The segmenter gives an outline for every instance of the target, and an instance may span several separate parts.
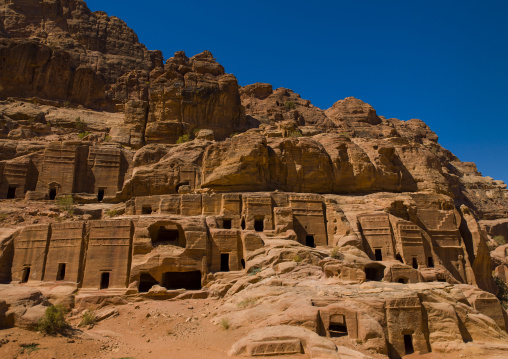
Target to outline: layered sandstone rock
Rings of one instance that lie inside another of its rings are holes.
[[[216,138],[223,139],[242,127],[243,113],[236,79],[233,75],[225,74],[223,67],[217,63],[209,51],[204,52],[189,59],[184,52],[177,52],[174,57],[168,59],[163,69],[154,70],[151,74],[150,97],[150,106],[145,136],[148,143],[175,143],[183,134],[192,135],[193,131],[205,128],[213,130]]]
[[[328,127],[333,126],[332,122],[327,118],[324,111],[312,105],[310,101],[302,99],[299,95],[288,89],[282,88],[274,90],[270,84],[262,83],[256,83],[254,84],[245,86],[240,89],[242,103],[247,114],[261,123],[268,123],[279,122],[283,120],[293,120],[302,126],[313,126],[315,125]]]
[[[71,307],[125,302],[126,298],[185,299],[210,298],[217,301],[215,321],[227,318],[232,328],[245,327],[255,330],[235,345],[230,353],[243,355],[305,353],[311,357],[360,358],[365,356],[336,345],[337,336],[344,343],[355,343],[363,350],[396,357],[415,352],[451,352],[468,348],[467,342],[500,343],[508,339],[503,281],[508,278],[508,193],[506,184],[481,175],[474,164],[461,161],[438,144],[438,136],[421,120],[384,119],[369,104],[349,96],[324,111],[290,90],[260,83],[239,87],[236,78],[225,71],[208,50],[189,58],[181,50],[163,64],[161,52],[147,50],[123,21],[100,12],[91,13],[82,0],[26,1],[0,3],[0,198],[5,199],[0,214],[0,282],[14,285],[0,288],[6,298],[0,298],[0,326],[26,326],[33,324],[49,302]]]
[[[71,102],[94,107],[110,106],[112,100],[125,100],[125,94],[110,87],[122,76],[133,70],[148,72],[162,61],[161,52],[151,52],[138,42],[136,34],[122,21],[115,17],[109,17],[103,12],[92,13],[83,0],[72,0],[61,2],[43,2],[35,1],[13,2],[6,2],[1,6],[2,28],[0,45],[2,76],[0,80],[2,84],[0,96],[33,97]]]

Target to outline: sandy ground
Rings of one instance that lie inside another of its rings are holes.
[[[16,328],[0,330],[0,359],[22,358],[61,359],[65,358],[130,359],[157,359],[161,358],[182,359],[207,359],[240,358],[227,356],[227,352],[234,342],[246,335],[252,328],[225,329],[211,322],[213,309],[219,304],[215,299],[168,301],[144,301],[116,307],[118,315],[105,319],[91,328],[78,328],[71,337],[50,337],[34,331],[28,331]],[[486,349],[479,343],[470,343],[466,351],[444,354],[432,353],[421,355],[417,353],[404,357],[408,359],[445,359],[460,358],[469,359],[508,358],[508,342],[506,352],[495,348]],[[345,337],[334,340],[337,345],[343,345],[361,351],[377,359],[388,358],[383,355],[368,353],[349,339]],[[285,358],[298,359],[309,358],[307,354],[287,356],[255,357],[259,358]],[[80,318],[69,320],[76,329]]]
[[[119,315],[100,322],[90,329],[80,328],[71,338],[45,336],[40,333],[23,330],[17,328],[0,330],[0,343],[4,343],[0,348],[0,358],[38,358],[45,359],[76,358],[125,359],[166,358],[185,359],[189,358],[216,359],[228,357],[227,353],[233,343],[248,333],[251,329],[244,328],[227,330],[211,323],[210,311],[216,302],[212,300],[187,300],[174,302],[164,301],[151,301],[135,303],[117,307]],[[290,357],[297,359],[308,358],[307,354]],[[79,320],[70,321],[77,326]]]

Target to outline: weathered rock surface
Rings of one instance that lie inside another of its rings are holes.
[[[283,88],[273,90],[271,84],[261,83],[257,83],[242,87],[240,91],[242,103],[245,109],[247,115],[252,117],[261,123],[268,123],[279,122],[283,120],[291,120],[295,121],[302,126],[321,126],[330,127],[334,125],[327,117],[324,111],[312,105],[309,100],[305,100],[291,90]]]
[[[205,128],[213,130],[218,139],[224,139],[236,130],[240,129],[243,119],[243,115],[237,81],[233,75],[225,74],[223,67],[217,63],[208,50],[189,59],[183,52],[178,52],[165,63],[164,70],[156,69],[151,73],[150,100],[148,119],[145,136],[148,142],[167,143],[175,143],[179,137],[185,134],[190,135],[193,131]]]
[[[0,328],[6,328],[16,326],[28,329],[32,329],[37,325],[38,321],[44,314],[46,308],[49,304],[48,300],[44,297],[40,290],[34,288],[11,285],[0,285]]]
[[[121,20],[115,17],[109,17],[103,12],[92,13],[83,0],[72,0],[60,2],[42,2],[33,0],[20,2],[5,2],[1,5],[2,27],[0,44],[2,76],[0,80],[2,84],[0,96],[27,97],[40,97],[46,99],[65,101],[96,107],[109,106],[112,100],[125,100],[125,95],[112,87],[122,76],[131,71],[138,70],[148,72],[157,65],[161,66],[162,58],[161,52],[151,52],[138,42],[136,34]]]
[[[50,302],[79,310],[126,304],[128,299],[180,300],[210,298],[220,303],[213,311],[215,323],[225,319],[233,329],[246,327],[254,331],[233,345],[232,355],[307,354],[312,358],[367,358],[349,347],[395,358],[414,351],[451,353],[468,349],[468,342],[495,344],[507,341],[508,222],[508,192],[506,184],[481,175],[474,164],[461,161],[438,144],[438,136],[421,120],[400,121],[379,116],[371,105],[352,97],[337,101],[331,108],[323,111],[290,90],[260,83],[240,87],[208,50],[189,58],[181,50],[163,64],[162,52],[147,50],[123,21],[100,12],[91,13],[82,0],[43,1],[27,0],[0,3],[0,283],[9,283],[0,288],[0,326],[33,326]],[[98,316],[105,317],[117,313],[107,308]]]
[[[234,344],[229,353],[231,355],[257,356],[266,355],[284,355],[306,353],[311,358],[335,358],[368,359],[369,357],[355,351],[342,349],[338,351],[334,343],[321,337],[314,332],[306,329],[292,326],[274,326],[272,327],[262,328],[255,330]]]

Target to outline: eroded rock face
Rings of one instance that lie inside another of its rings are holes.
[[[111,100],[125,100],[125,93],[115,93],[115,87],[109,87],[127,73],[137,69],[148,72],[157,65],[161,65],[162,57],[160,52],[150,52],[138,42],[136,34],[121,20],[115,17],[109,17],[103,12],[92,13],[83,0],[70,0],[61,2],[28,1],[3,4],[0,9],[2,16],[2,38],[0,44],[2,74],[0,96],[27,97],[39,97],[53,100],[68,101],[93,107],[104,107],[111,106]]]
[[[369,104],[349,96],[324,111],[290,90],[260,83],[240,87],[207,50],[190,58],[179,51],[164,64],[161,52],[147,50],[123,21],[100,12],[91,13],[82,0],[42,1],[3,2],[0,6],[0,194],[3,206],[0,210],[0,282],[13,284],[0,289],[0,326],[29,326],[42,314],[49,301],[69,307],[121,303],[130,295],[148,299],[218,299],[215,321],[228,318],[232,327],[249,327],[255,331],[237,343],[230,352],[242,355],[303,353],[316,358],[364,358],[363,354],[335,345],[329,338],[344,336],[361,343],[362,349],[397,357],[416,351],[452,352],[466,348],[468,341],[499,343],[508,340],[506,312],[497,297],[499,281],[508,279],[508,192],[504,183],[481,175],[474,164],[462,162],[438,144],[438,136],[421,120],[402,121],[380,117]]]
[[[256,83],[242,87],[240,91],[242,104],[245,108],[246,114],[254,118],[261,123],[268,123],[279,122],[283,120],[293,120],[302,126],[320,126],[329,127],[334,125],[327,117],[324,111],[312,105],[309,100],[305,100],[291,90],[283,88],[273,90],[271,84],[261,83]]]
[[[45,309],[49,306],[49,302],[45,296],[38,289],[26,287],[10,285],[0,285],[0,292],[1,296],[0,303],[0,328],[7,328],[16,326],[28,329],[35,329],[39,319],[44,315]]]
[[[377,115],[375,110],[369,105],[360,100],[353,97],[349,97],[345,99],[337,101],[330,109],[326,110],[326,114],[334,123],[339,124],[343,121],[363,123],[367,123],[373,125],[381,124],[381,119]]]
[[[183,52],[178,52],[166,62],[164,69],[156,69],[151,73],[150,98],[150,108],[146,132],[147,142],[168,143],[175,143],[183,134],[192,135],[193,131],[205,128],[213,130],[217,139],[224,139],[240,127],[243,119],[243,110],[241,106],[236,78],[232,75],[225,74],[223,67],[217,63],[208,50],[189,59]]]

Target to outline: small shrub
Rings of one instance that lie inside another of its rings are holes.
[[[295,103],[291,101],[287,101],[284,106],[286,110],[296,109],[294,108],[296,108]]]
[[[257,301],[256,298],[254,298],[250,297],[238,303],[237,306],[241,308],[247,308],[252,306],[256,304]]]
[[[257,267],[253,267],[251,268],[250,268],[248,272],[249,276],[257,275],[257,274],[261,272],[261,268]]]
[[[331,252],[330,255],[331,257],[335,259],[340,259],[341,261],[344,257],[344,255],[339,251],[339,247],[334,247]]]
[[[188,134],[183,134],[185,135],[180,136],[177,141],[177,144],[181,144],[187,142],[191,141],[190,140],[190,138]]]
[[[494,236],[493,239],[498,245],[504,245],[506,244],[506,240],[505,240],[504,236],[500,235],[496,236]]]
[[[92,133],[88,132],[80,132],[78,135],[79,138],[82,139],[89,135],[90,134]]]
[[[224,317],[223,317],[220,322],[220,326],[223,328],[221,329],[228,330],[230,327],[229,319]]]
[[[197,128],[193,130],[193,135],[196,136],[201,129]]]
[[[341,132],[339,135],[346,138],[350,139],[351,137],[351,135],[349,133],[345,132]]]
[[[107,210],[105,214],[109,217],[112,218],[110,217],[115,217],[117,214],[117,210]]]
[[[500,301],[502,305],[505,309],[508,309],[508,286],[506,282],[501,278],[497,276],[494,276],[494,279],[497,286],[499,290],[497,296],[497,297]]]
[[[301,262],[303,259],[302,257],[297,254],[297,256],[296,254],[293,258],[293,261],[297,263]]]
[[[362,345],[363,343],[364,342],[360,339],[356,339],[356,343],[359,345]]]
[[[75,120],[75,127],[80,133],[85,132],[86,132],[87,125],[86,124],[80,117],[77,117]]]
[[[290,137],[302,137],[302,132],[298,130],[292,130],[294,131],[290,131],[288,135]]]
[[[84,327],[94,325],[96,322],[96,317],[94,312],[92,311],[86,311],[82,316],[82,318],[78,326],[80,327]]]
[[[107,142],[111,142],[112,141],[112,137],[110,135],[106,135],[104,141]]]
[[[29,354],[34,351],[40,350],[39,345],[40,344],[35,343],[32,343],[28,344],[20,344],[21,349],[20,350],[20,354],[24,354],[25,352],[28,354]]]
[[[74,211],[73,210],[74,203],[72,195],[68,195],[58,198],[57,203],[58,208],[62,211],[66,211],[71,215],[73,215]]]
[[[239,134],[238,132],[235,132],[231,134],[230,133],[229,137],[232,138]]]
[[[70,101],[65,101],[63,104],[63,105],[65,108],[69,108],[71,104],[70,105]]]
[[[64,333],[69,327],[69,325],[66,320],[65,317],[66,312],[63,306],[60,305],[56,306],[52,305],[47,308],[43,317],[39,321],[38,326],[38,330],[44,333],[51,335],[55,335],[60,333]]]

